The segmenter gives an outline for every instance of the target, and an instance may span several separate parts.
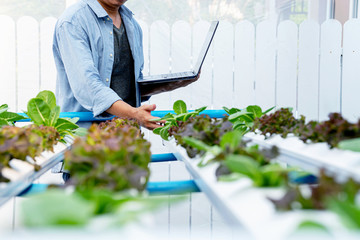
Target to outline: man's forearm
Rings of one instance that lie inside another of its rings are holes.
[[[131,106],[125,102],[120,100],[115,102],[114,102],[110,108],[106,110],[106,112],[119,117],[136,118],[137,109]]]

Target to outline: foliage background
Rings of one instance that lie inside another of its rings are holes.
[[[129,0],[126,4],[134,13],[137,19],[141,19],[149,23],[160,19],[166,21],[170,24],[178,20],[184,20],[193,23],[200,20],[211,20],[216,19],[223,20],[227,20],[234,23],[245,19],[257,23],[268,18],[272,7],[269,0]],[[66,7],[66,0],[0,0],[0,14],[8,15],[14,18],[15,20],[24,15],[31,16],[38,20],[51,16],[56,18],[59,17]],[[275,0],[275,12],[279,21],[289,19],[299,23],[307,18],[307,0]]]

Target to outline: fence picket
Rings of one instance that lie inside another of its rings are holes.
[[[314,21],[308,20],[302,23],[299,28],[299,53],[298,88],[298,114],[304,115],[307,120],[318,120],[318,102],[319,80],[319,59],[320,27],[318,23]]]
[[[254,56],[255,52],[255,27],[251,22],[247,21],[242,21],[237,23],[235,27],[235,45],[234,82],[234,107],[242,108],[255,103],[255,92],[254,88],[255,72],[255,60]]]
[[[16,63],[15,52],[16,54],[15,45],[15,23],[11,17],[5,16],[0,16],[0,71],[0,85],[4,87],[0,87],[0,105],[4,104],[6,103],[12,111],[17,111],[16,98],[17,94],[16,73]]]
[[[56,82],[56,69],[52,52],[52,44],[54,29],[56,23],[56,19],[51,17],[43,19],[40,23],[40,57],[41,71],[40,86],[40,90],[49,90],[55,92]]]
[[[35,19],[31,17],[26,16],[20,18],[17,23],[17,45],[18,53],[17,51],[18,65],[18,111],[26,110],[27,106],[27,102],[32,98],[36,96],[39,91],[40,87],[39,76],[39,24]]]
[[[358,104],[360,101],[360,93],[359,95],[360,84],[359,80],[360,72],[359,64],[360,60],[360,19],[351,19],[344,25],[343,50],[343,65],[342,88],[342,112],[344,117],[352,121],[357,121],[360,116],[360,105]]]
[[[220,109],[224,106],[229,107],[229,108],[233,107],[233,87],[234,77],[233,73],[234,55],[234,30],[233,25],[229,22],[225,21],[221,21],[219,25],[216,33],[214,39],[214,65],[213,69],[214,73],[213,84],[213,107],[216,109]]]
[[[329,112],[340,112],[340,78],[341,68],[340,70],[341,47],[342,35],[341,37],[342,28],[341,23],[336,20],[330,19],[332,20],[328,20],[321,25],[321,40],[320,44],[321,48],[320,61],[319,98],[319,120],[327,119]]]
[[[171,47],[171,72],[176,73],[174,72],[178,72],[189,71],[191,68],[191,27],[189,23],[184,21],[178,21],[173,24],[172,28]],[[191,108],[191,102],[192,84],[183,88],[178,89],[171,92],[171,103],[174,103],[175,101],[180,99],[185,101],[189,109]]]
[[[275,105],[275,75],[276,43],[276,26],[274,22],[270,21],[263,21],[257,25],[256,32],[256,64],[255,87],[255,93],[256,103],[264,109],[269,108]]]
[[[200,107],[207,106],[211,109],[212,99],[212,79],[213,71],[212,67],[213,53],[213,45],[211,45],[210,49],[209,49],[205,60],[202,67],[201,72],[200,78],[192,85],[194,92],[192,99],[192,103],[191,107],[195,109]],[[196,62],[207,33],[210,26],[209,22],[203,21],[198,21],[193,27],[193,52],[192,56],[193,62],[193,66]]]
[[[143,47],[144,61],[144,65],[142,73],[145,76],[149,75],[149,47],[150,49],[149,42],[149,29],[148,25],[145,21],[139,20],[138,21],[138,22],[142,30],[143,36]]]
[[[210,211],[211,206],[206,196],[202,193],[192,193],[191,196],[191,239],[200,239],[198,238],[210,239]],[[209,106],[210,109],[212,100],[212,76],[213,72],[212,68],[213,52],[213,46],[211,46],[202,67],[201,74],[200,78],[193,85],[194,93],[192,99],[192,108],[196,108],[204,106]],[[198,21],[193,27],[193,64],[195,64],[209,28],[210,26],[209,22],[203,21]]]
[[[170,29],[168,24],[164,21],[159,20],[153,23],[150,28],[150,74],[152,75],[169,73],[170,67],[169,68],[170,61],[169,63],[170,55]],[[170,93],[162,93],[152,97],[150,100],[151,103],[155,103],[157,106],[157,110],[165,110],[170,109]]]
[[[298,27],[294,22],[290,21],[284,21],[279,24],[278,29],[278,34],[277,38],[278,44],[277,66],[276,95],[276,107],[290,107],[296,110],[297,90],[297,67],[298,57],[297,52],[298,46]]]

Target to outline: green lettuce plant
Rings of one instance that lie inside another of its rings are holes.
[[[166,114],[165,116],[159,119],[155,119],[152,121],[160,121],[164,120],[166,121],[163,127],[160,127],[153,130],[153,133],[161,136],[164,140],[168,140],[169,136],[169,129],[173,126],[178,126],[179,122],[184,122],[188,120],[189,118],[200,114],[200,112],[204,111],[207,107],[204,107],[197,109],[192,112],[188,112],[187,107],[184,101],[180,100],[177,100],[173,105],[173,109],[175,113],[176,114],[170,113]]]
[[[10,125],[14,126],[14,122],[21,120],[27,119],[27,118],[20,115],[16,113],[6,111],[8,110],[8,105],[6,104],[4,104],[0,106],[0,128],[1,126]]]
[[[329,209],[329,203],[332,201],[338,202],[336,201],[346,202],[352,204],[356,204],[356,197],[360,189],[360,184],[352,179],[351,178],[344,182],[339,183],[334,177],[328,175],[322,170],[320,173],[318,184],[314,185],[289,187],[288,191],[286,193],[282,198],[278,199],[269,199],[273,202],[277,209],[281,210],[304,209],[314,209],[318,210]]]
[[[239,131],[243,134],[244,134],[250,131],[254,124],[255,119],[261,117],[269,112],[274,109],[274,107],[270,108],[263,112],[261,108],[262,107],[260,107],[256,105],[251,105],[243,109],[232,108],[230,109],[223,107],[223,108],[229,115],[228,119],[232,124],[233,122],[233,129]]]
[[[25,161],[27,156],[32,157],[35,161],[35,157],[41,155],[39,154],[45,150],[53,151],[53,146],[57,143],[59,136],[58,132],[52,127],[32,125],[28,125],[22,128],[13,126],[3,126],[0,130],[0,164],[4,166],[8,166],[10,160],[14,158]],[[38,169],[40,167],[35,164],[35,169]]]
[[[222,136],[227,132],[232,131],[232,124],[228,121],[226,117],[219,119],[210,118],[208,115],[199,115],[188,118],[186,122],[178,122],[178,126],[174,126],[170,127],[169,131],[169,135],[174,137],[177,143],[178,144],[185,148],[190,158],[200,153],[200,150],[194,148],[183,140],[184,137],[190,137],[201,141],[210,146],[218,145]]]
[[[138,127],[133,127],[138,123],[128,124],[124,124],[124,120],[114,119],[99,125],[94,124],[90,127],[87,135],[82,138],[76,138],[70,151],[65,154],[65,167],[69,172],[71,177],[68,184],[75,185],[78,190],[105,189],[116,191],[132,188],[142,191],[145,187],[149,177],[150,171],[148,165],[151,158],[150,143],[145,140]]]
[[[75,125],[79,118],[60,118],[60,107],[56,105],[56,99],[54,94],[50,91],[44,90],[38,94],[35,98],[30,99],[27,106],[27,111],[26,113],[34,124],[39,125],[54,127],[58,132],[60,136],[59,142],[65,142],[63,139],[65,135],[83,134],[85,132],[84,129],[79,129],[78,125]]]

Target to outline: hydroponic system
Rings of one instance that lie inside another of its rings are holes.
[[[158,108],[150,113],[158,127],[149,131],[136,119],[105,115],[94,117],[93,112],[64,112],[55,96],[57,74],[52,52],[55,26],[62,12],[80,0],[52,1],[32,1],[18,0],[0,2],[0,87],[0,121],[0,239],[172,239],[360,239],[360,113],[359,100],[360,25],[358,0],[223,0],[153,1],[129,0],[126,4],[141,29],[142,45],[128,47],[145,58],[140,68],[143,76],[156,76],[187,71],[194,66],[212,21],[219,20],[219,24],[201,68],[199,78],[188,86],[142,99],[144,104],[156,104]],[[133,92],[139,95],[142,85],[135,83]],[[110,79],[105,75],[104,83],[109,84]],[[106,36],[115,36],[113,31],[107,32]],[[81,0],[94,3],[101,0]],[[111,59],[116,53],[106,53]],[[110,18],[101,20],[105,25]],[[130,37],[134,34],[126,29]]]

